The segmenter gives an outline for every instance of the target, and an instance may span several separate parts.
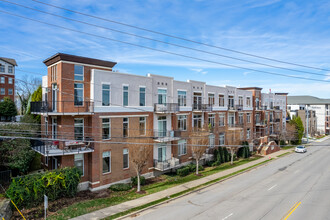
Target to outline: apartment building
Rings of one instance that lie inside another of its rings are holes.
[[[17,66],[16,60],[9,58],[0,57],[0,101],[4,99],[4,97],[8,97],[15,102],[14,98],[15,94],[15,66]]]
[[[312,137],[316,135],[317,133],[317,119],[315,110],[307,110],[304,105],[295,105],[293,106],[288,107],[289,109],[287,110],[291,119],[293,116],[297,117],[299,116],[302,120],[302,121],[304,128],[305,137]]]
[[[322,99],[317,97],[311,96],[288,96],[288,110],[291,111],[301,110],[308,111],[315,111],[315,113],[317,124],[317,133],[320,134],[330,134],[330,99]]]
[[[149,74],[145,76],[135,75],[111,71],[117,63],[59,53],[43,61],[48,69],[48,75],[43,78],[43,101],[31,103],[31,112],[42,115],[42,127],[43,135],[51,140],[36,143],[33,149],[43,155],[44,166],[49,169],[54,169],[67,166],[77,166],[83,173],[81,188],[94,190],[104,188],[116,182],[128,181],[130,177],[136,175],[130,160],[130,153],[136,142],[141,142],[150,147],[151,154],[143,173],[147,176],[153,176],[191,162],[192,154],[190,147],[192,134],[204,128],[208,130],[209,147],[206,153],[211,151],[215,146],[228,145],[240,145],[244,140],[252,144],[254,139],[255,121],[255,97],[252,91],[228,86],[224,87],[208,85],[204,82],[189,80],[185,82],[175,80],[171,77]]]

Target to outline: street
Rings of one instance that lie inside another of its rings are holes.
[[[136,219],[220,219],[224,220],[245,219],[288,219],[292,220],[297,219],[330,219],[330,152],[330,141],[329,139],[321,143],[313,143],[312,146],[307,148],[307,153],[302,154],[294,153],[278,159],[266,165],[218,184],[216,184],[200,191],[145,211],[136,215]]]

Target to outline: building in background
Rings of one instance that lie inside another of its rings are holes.
[[[304,128],[305,137],[315,137],[313,136],[317,135],[317,119],[315,110],[307,110],[305,105],[294,105],[292,106],[288,106],[288,113],[290,114],[290,118],[292,118],[294,116],[298,117],[299,116],[302,120]],[[308,124],[308,128],[307,126]]]
[[[311,96],[288,96],[288,109],[289,111],[302,110],[314,111],[315,113],[317,124],[317,133],[321,135],[324,134],[330,134],[330,99],[323,99]]]
[[[189,80],[185,82],[175,80],[171,77],[149,74],[145,76],[135,75],[111,71],[117,63],[59,53],[43,61],[48,69],[48,75],[43,78],[43,101],[31,103],[31,112],[42,116],[42,135],[50,139],[34,146],[35,150],[43,155],[44,166],[49,169],[55,169],[68,166],[77,166],[83,173],[81,187],[85,189],[101,189],[118,182],[129,181],[131,177],[136,175],[130,160],[133,144],[142,141],[151,148],[151,154],[147,161],[148,165],[143,172],[146,176],[157,175],[191,162],[192,158],[192,152],[190,148],[192,134],[207,128],[209,148],[206,152],[210,152],[217,146],[232,145],[240,145],[246,141],[252,146],[255,141],[258,146],[263,136],[267,136],[275,138],[283,131],[283,119],[286,115],[286,96],[271,94],[261,94],[261,88],[243,89],[229,86],[223,87],[208,85],[204,82]],[[204,160],[212,156],[206,153]]]
[[[15,101],[15,68],[17,65],[15,59],[0,57],[0,101],[4,99],[4,97],[8,97],[13,101]]]

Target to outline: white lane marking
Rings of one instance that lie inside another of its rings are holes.
[[[278,185],[276,184],[274,185],[267,190],[269,191]]]
[[[223,220],[224,220],[228,218],[234,214],[232,213],[222,219]]]

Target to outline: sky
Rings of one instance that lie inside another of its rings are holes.
[[[46,67],[42,61],[58,52],[118,62],[114,69],[122,72],[140,75],[155,74],[169,76],[181,81],[191,80],[202,81],[212,85],[222,86],[227,85],[239,87],[262,87],[264,92],[287,92],[291,95],[311,95],[323,98],[330,98],[330,2],[325,0],[313,1],[305,0],[287,1],[273,0],[249,0],[245,1],[223,0],[146,0],[142,1],[86,0],[45,0],[44,2],[111,20],[215,46],[210,47],[132,28],[114,23],[92,18],[37,3],[31,0],[6,0],[47,12],[96,25],[100,27],[90,26],[28,9],[0,0],[0,57],[15,58],[18,64],[16,78],[24,79],[46,75]],[[322,70],[307,68],[271,61],[223,50],[217,47],[229,49],[292,63],[324,69]],[[4,12],[12,13],[40,21],[88,33],[93,35],[83,34],[6,14]],[[119,33],[109,30],[109,28],[165,42],[195,49],[191,50]],[[307,78],[311,80],[291,78],[258,72],[261,71]],[[287,70],[237,60],[237,58],[274,66],[291,69]],[[147,47],[182,55],[187,57],[179,56],[149,49],[142,47]],[[237,66],[248,69],[225,66],[218,63]],[[122,41],[130,44],[117,42],[109,39]],[[322,81],[312,81],[311,79],[324,80]],[[232,59],[222,56],[228,56],[236,58]],[[322,75],[307,74],[314,73]],[[131,44],[143,46],[139,47]]]

